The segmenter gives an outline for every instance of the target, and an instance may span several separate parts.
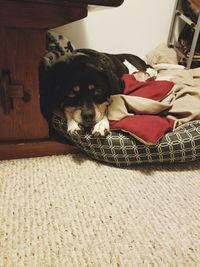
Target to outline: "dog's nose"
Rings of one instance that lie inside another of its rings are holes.
[[[95,117],[95,111],[92,109],[85,109],[87,110],[83,110],[81,113],[82,121],[83,126],[88,127],[90,127],[94,125]]]

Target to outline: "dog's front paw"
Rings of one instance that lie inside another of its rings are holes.
[[[97,137],[101,136],[105,136],[109,134],[110,130],[109,125],[109,123],[107,119],[104,119],[100,121],[94,126],[92,133],[92,135],[96,136]]]
[[[67,130],[68,134],[74,137],[76,137],[80,135],[82,132],[83,134],[83,129],[76,121],[72,120],[68,123],[68,125]]]

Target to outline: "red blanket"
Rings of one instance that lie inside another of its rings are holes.
[[[162,136],[167,132],[172,130],[174,125],[174,120],[165,117],[158,114],[159,115],[132,114],[123,118],[119,120],[109,120],[110,124],[110,128],[113,130],[119,129],[129,133],[135,137],[142,142],[151,145],[157,143]],[[170,81],[162,81],[148,80],[144,82],[137,81],[133,75],[125,74],[122,78],[125,84],[123,95],[134,96],[151,99],[159,102],[166,97],[166,96],[171,90],[174,85],[174,83]]]

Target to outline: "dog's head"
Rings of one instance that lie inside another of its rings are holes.
[[[98,122],[106,115],[109,98],[111,94],[111,86],[108,75],[104,70],[98,68],[95,63],[89,57],[85,56],[77,56],[69,62],[59,62],[54,65],[51,72],[52,77],[51,77],[54,81],[55,87],[59,96],[59,103],[66,113],[68,113],[68,118],[75,120],[79,124],[85,128],[92,128]]]

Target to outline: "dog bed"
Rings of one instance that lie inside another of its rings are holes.
[[[67,134],[67,122],[63,113],[55,111],[49,121],[50,135],[55,138],[55,137],[67,142],[73,143],[89,156],[99,161],[111,164],[119,167],[130,166],[135,164],[150,163],[179,162],[194,161],[200,158],[200,126],[199,113],[193,112],[193,118],[190,116],[191,121],[185,123],[174,130],[163,135],[156,144],[151,145],[143,143],[131,135],[120,130],[112,130],[108,136],[104,137],[96,137],[89,134],[84,134],[77,137],[72,137]],[[47,66],[53,63],[55,55],[69,52],[73,49],[73,45],[65,38],[53,32],[48,32],[47,45],[47,50],[55,52],[49,54],[44,60]],[[157,48],[152,52],[147,55],[146,60],[147,64],[154,65],[160,63],[158,59],[165,63],[176,63],[176,56],[174,51],[162,45]],[[198,99],[194,99],[196,106],[199,106]],[[187,106],[187,101],[180,106],[184,107]],[[183,72],[184,80],[187,73]],[[191,109],[190,104],[187,108]],[[193,76],[196,77],[196,71]],[[197,85],[199,85],[199,81],[197,81]],[[178,72],[178,77],[181,75]],[[196,95],[193,92],[192,95]]]
[[[105,137],[96,137],[89,134],[81,135],[76,138],[67,135],[67,122],[62,112],[54,112],[52,119],[52,127],[59,135],[68,139],[94,159],[121,167],[140,163],[171,162],[180,162],[193,161],[200,158],[200,108],[199,74],[200,68],[190,70],[178,69],[172,70],[164,70],[159,73],[165,79],[167,74],[174,79],[176,83],[163,101],[169,101],[173,103],[169,108],[165,118],[162,115],[161,119],[173,119],[179,125],[171,128],[169,133],[167,129],[152,142],[144,142],[149,140],[140,137],[145,133],[148,138],[148,133],[158,133],[159,128],[157,123],[153,122],[154,127],[149,125],[139,126],[139,134],[142,132],[142,135],[132,135],[129,129],[121,127],[112,129],[110,134]],[[113,98],[113,102],[109,105],[108,118],[110,113],[117,115],[115,107],[119,107],[119,101],[112,109],[112,103],[115,103]],[[137,121],[132,121],[128,125],[137,125]],[[144,108],[144,96],[141,101],[143,101],[142,108]],[[157,92],[154,85],[153,93]],[[136,104],[137,97],[132,101]],[[135,118],[139,115],[135,115],[131,118]],[[153,104],[150,110],[153,111]],[[129,111],[130,109],[130,101],[129,103]],[[120,105],[120,110],[123,108]],[[162,100],[158,103],[161,104]],[[148,88],[148,93],[150,93]]]
[[[193,121],[185,124],[177,128],[172,132],[166,134],[154,145],[147,145],[143,144],[129,134],[119,131],[112,131],[107,137],[95,137],[89,134],[81,135],[77,138],[71,137],[67,134],[67,123],[63,114],[55,112],[52,118],[52,126],[57,134],[71,141],[89,156],[96,160],[114,165],[120,167],[127,167],[136,164],[161,162],[159,163],[170,162],[170,163],[177,162],[195,161],[200,158],[200,120]]]

